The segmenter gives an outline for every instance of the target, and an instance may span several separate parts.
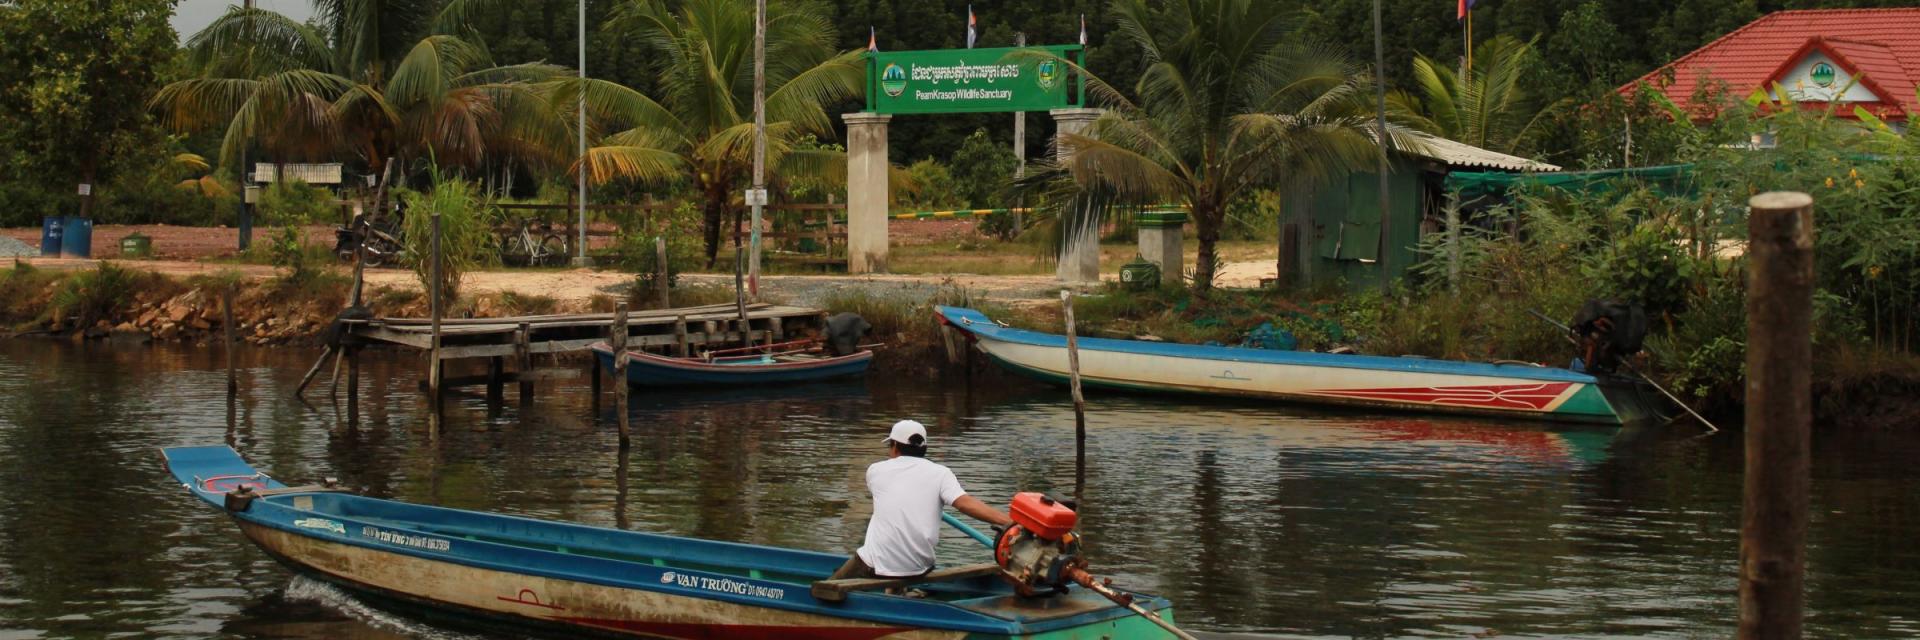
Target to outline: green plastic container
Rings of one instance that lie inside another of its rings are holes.
[[[149,258],[152,254],[152,242],[151,238],[136,232],[125,237],[120,242],[121,257],[128,258]]]
[[[1137,255],[1134,260],[1122,266],[1119,272],[1121,285],[1129,290],[1140,291],[1156,288],[1161,285],[1161,273],[1158,265]]]

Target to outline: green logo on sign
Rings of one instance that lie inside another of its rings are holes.
[[[1825,62],[1821,62],[1813,66],[1810,73],[1810,77],[1815,84],[1821,87],[1831,87],[1836,79],[1836,73],[1834,68]]]
[[[906,72],[896,64],[888,64],[882,72],[881,87],[889,97],[898,97],[904,93],[908,82]]]
[[[1045,60],[1039,63],[1037,70],[1037,84],[1043,89],[1051,89],[1055,86],[1059,79],[1060,75],[1058,66],[1056,62],[1052,60]]]

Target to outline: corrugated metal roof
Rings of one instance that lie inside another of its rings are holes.
[[[1471,145],[1439,137],[1420,135],[1427,149],[1419,151],[1407,150],[1417,155],[1439,161],[1454,167],[1483,168],[1522,172],[1547,172],[1560,171],[1561,167],[1550,164],[1488,150]]]
[[[276,165],[272,163],[255,163],[253,181],[259,183],[273,183],[277,174],[283,172],[288,179],[318,185],[337,185],[342,183],[343,169],[341,163],[299,164],[291,163]]]
[[[1676,104],[1690,111],[1709,106],[1689,104],[1703,80],[1725,83],[1735,99],[1740,99],[1776,80],[1776,75],[1810,50],[1823,50],[1864,83],[1885,103],[1861,103],[1883,117],[1920,111],[1920,99],[1913,95],[1920,69],[1920,8],[1890,8],[1781,11],[1766,15],[1619,89],[1622,94],[1630,94],[1640,82],[1653,86]],[[1673,81],[1663,84],[1663,75],[1670,70]],[[1843,110],[1841,116],[1848,116],[1852,110]]]

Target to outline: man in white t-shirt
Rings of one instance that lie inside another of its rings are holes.
[[[889,458],[868,467],[866,478],[873,500],[873,514],[866,533],[865,542],[830,579],[914,577],[927,574],[933,568],[935,547],[939,539],[942,507],[949,505],[969,516],[1003,528],[1013,523],[1008,515],[966,494],[950,469],[925,459],[927,440],[925,427],[916,421],[904,420],[894,424],[885,442],[889,448]]]

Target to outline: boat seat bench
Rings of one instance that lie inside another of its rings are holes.
[[[835,580],[823,580],[812,582],[811,593],[814,598],[827,602],[843,602],[851,592],[906,587],[936,582],[953,581],[995,574],[1000,570],[996,564],[986,563],[936,570],[922,576],[898,578],[854,578]]]

